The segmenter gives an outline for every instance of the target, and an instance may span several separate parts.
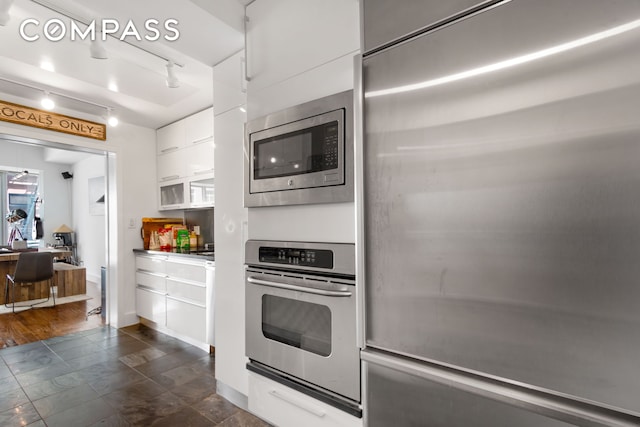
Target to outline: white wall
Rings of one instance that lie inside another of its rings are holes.
[[[109,232],[109,238],[117,237],[117,255],[110,259],[111,268],[108,273],[112,274],[117,271],[119,285],[117,298],[118,310],[117,327],[138,323],[135,307],[135,258],[132,249],[141,248],[143,244],[140,234],[141,218],[163,216],[157,209],[156,150],[155,146],[156,136],[155,130],[121,123],[118,127],[109,131],[108,145],[116,150],[116,162],[114,171],[117,196],[114,206],[108,206],[117,218],[117,222]],[[113,205],[113,188],[109,188],[110,202]],[[133,226],[129,226],[130,220],[134,221]]]
[[[219,393],[240,406],[246,406],[246,402],[241,402],[224,387],[227,386],[245,396],[248,394],[248,380],[245,367],[246,361],[244,336],[245,312],[244,289],[244,246],[247,217],[247,209],[243,207],[243,127],[247,116],[239,107],[244,105],[245,97],[239,85],[242,51],[214,67],[214,132],[215,148],[216,202],[215,226],[216,264],[215,295],[216,377]]]
[[[121,124],[115,128],[107,128],[107,141],[98,141],[86,138],[4,122],[0,122],[0,134],[9,135],[73,147],[109,153],[108,171],[109,197],[107,208],[110,215],[107,258],[109,262],[107,295],[109,307],[109,320],[112,326],[119,327],[137,323],[138,319],[135,313],[135,260],[132,252],[134,248],[140,248],[142,244],[139,231],[141,217],[159,216],[157,209],[155,152],[155,130],[127,124],[125,118],[121,118]],[[59,110],[55,112],[98,122],[104,122],[103,118],[71,110]],[[36,102],[0,93],[3,100],[37,108]],[[129,218],[134,218],[134,228],[128,228]]]
[[[0,138],[0,168],[9,167],[33,171],[37,170],[41,172],[39,192],[43,200],[40,211],[42,220],[44,235],[42,239],[44,243],[54,244],[52,235],[53,230],[63,224],[72,227],[71,193],[70,183],[62,178],[61,173],[70,170],[69,165],[45,162],[43,148],[35,146],[18,144]],[[2,219],[4,222],[4,212]]]
[[[105,156],[94,155],[73,165],[73,178],[71,179],[73,192],[73,216],[74,220],[71,226],[74,230],[77,244],[77,256],[86,269],[87,279],[100,284],[100,268],[106,265],[106,215],[92,215],[89,210],[89,203],[88,180],[95,177],[106,177],[106,160]]]

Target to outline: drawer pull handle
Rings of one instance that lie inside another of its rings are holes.
[[[197,175],[209,173],[215,170],[213,169],[215,168],[210,168],[208,169],[198,170],[194,172],[194,175]]]
[[[176,146],[173,146],[169,147],[165,149],[161,150],[161,153],[165,153],[171,151],[177,150],[180,147]]]
[[[269,391],[269,394],[279,399],[291,404],[312,414],[322,419],[326,414],[324,410],[317,408],[300,401],[296,398],[279,392],[273,389]]]
[[[197,144],[209,140],[213,139],[213,135],[211,135],[197,140],[193,140],[192,142],[193,144]]]

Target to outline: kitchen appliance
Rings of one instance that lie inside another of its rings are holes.
[[[344,202],[353,201],[353,91],[345,91],[280,111],[246,123],[245,150],[245,195],[244,202],[246,207]]]
[[[246,354],[251,359],[247,369],[277,381],[355,415],[360,417],[360,372],[359,349],[356,338],[355,255],[353,244],[290,242],[249,240],[246,245]]]
[[[358,236],[364,250],[357,276],[365,285],[366,349],[362,352],[366,388],[366,420],[369,426],[603,426],[640,425],[640,338],[639,288],[640,206],[637,202],[640,174],[637,161],[640,155],[640,3],[636,1],[556,0],[482,2],[483,10],[465,8],[481,1],[404,2],[391,8],[383,0],[363,0],[365,41],[373,48],[363,54],[362,87],[364,134],[355,151],[362,152],[364,229]],[[377,36],[394,25],[394,38],[382,42]],[[434,15],[443,21],[428,21]]]
[[[52,236],[56,242],[54,246],[57,247],[67,247],[72,248],[75,244],[75,234],[72,229],[65,224],[63,224],[57,228],[53,231]]]

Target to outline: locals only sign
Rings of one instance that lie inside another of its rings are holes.
[[[106,140],[106,126],[102,124],[36,109],[0,100],[0,120],[13,123],[55,131],[99,140],[103,141]]]

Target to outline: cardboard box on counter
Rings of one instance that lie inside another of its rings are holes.
[[[148,218],[146,217],[142,219],[141,236],[143,240],[143,249],[148,250],[149,248],[149,242],[152,231],[157,231],[160,229],[165,227],[165,225],[183,225],[183,218]]]

